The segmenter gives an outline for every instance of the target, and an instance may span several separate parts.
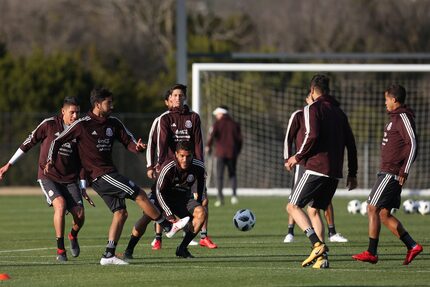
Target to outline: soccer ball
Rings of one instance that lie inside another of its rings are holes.
[[[417,211],[418,207],[417,203],[410,199],[409,199],[403,202],[403,209],[405,213],[409,214],[413,213]]]
[[[366,214],[367,216],[367,208],[368,204],[367,201],[364,201],[361,203],[360,210],[361,215],[365,216]]]
[[[352,200],[348,203],[347,208],[348,212],[352,214],[356,214],[360,212],[361,206],[361,202],[358,200]]]
[[[422,200],[420,202],[419,200],[418,207],[418,212],[422,215],[426,215],[430,213],[430,201],[426,201]]]
[[[233,222],[235,227],[241,231],[248,231],[252,229],[255,225],[256,221],[256,217],[250,209],[242,209],[237,211],[233,218]]]

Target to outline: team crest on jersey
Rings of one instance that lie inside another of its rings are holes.
[[[189,120],[188,119],[185,123],[185,127],[187,128],[191,128],[192,126],[192,122]]]
[[[111,128],[107,128],[106,131],[106,135],[110,137],[114,136],[113,135],[113,132]]]
[[[193,182],[194,180],[194,175],[193,174],[189,174],[187,178],[187,182]]]
[[[387,129],[388,131],[391,130],[392,124],[392,122],[391,122],[387,125]]]

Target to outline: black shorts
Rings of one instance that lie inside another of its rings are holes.
[[[181,197],[162,197],[172,213],[178,217],[181,218],[188,216],[192,217],[194,210],[197,206],[201,206],[201,204],[193,198],[189,196],[185,196]],[[163,211],[159,203],[155,192],[154,191],[147,195],[151,202],[161,211]],[[167,216],[164,211],[162,215]]]
[[[294,171],[292,183],[292,190],[290,194],[289,199],[290,200],[293,193],[293,191],[295,188],[295,187],[303,175],[305,171],[305,168],[301,165],[297,164],[294,169]]]
[[[329,205],[336,190],[338,183],[338,179],[334,178],[310,174],[309,171],[305,171],[302,177],[298,181],[295,185],[292,193],[290,196],[290,203],[298,206],[301,208],[305,207],[308,203],[311,207],[325,210]]]
[[[116,172],[111,173],[107,174],[101,176],[92,182],[92,187],[104,201],[108,207],[112,212],[126,208],[125,198],[135,200],[137,196],[138,196],[142,189],[132,181],[124,176]]]
[[[376,183],[374,185],[367,201],[369,204],[381,208],[386,208],[388,209],[395,208],[399,209],[401,200],[401,194],[402,188],[397,179],[395,175],[384,173],[379,173]]]
[[[70,212],[72,208],[78,206],[83,207],[83,203],[82,196],[80,189],[77,182],[75,183],[58,183],[48,179],[39,179],[38,181],[46,197],[47,203],[51,206],[54,199],[61,196],[65,199],[66,203],[66,209]]]

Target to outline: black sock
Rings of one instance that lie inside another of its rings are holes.
[[[337,233],[334,225],[328,225],[328,233],[329,237],[330,237],[336,234]]]
[[[294,235],[294,230],[295,224],[289,224],[288,227],[288,234]]]
[[[195,233],[190,232],[186,232],[185,236],[182,241],[180,245],[179,246],[180,249],[186,249],[191,241],[195,238],[197,234]]]
[[[315,243],[319,242],[322,243],[319,239],[315,232],[313,228],[312,227],[305,230],[305,232],[306,236],[308,237],[312,244],[312,246],[316,244]]]
[[[411,249],[417,244],[412,238],[409,234],[410,233],[406,232],[404,234],[400,236],[400,238],[406,246],[408,250]]]
[[[133,235],[131,235],[126,250],[130,252],[131,253],[133,253],[135,247],[139,241],[141,237],[137,237]]]
[[[105,252],[103,256],[106,258],[109,258],[115,256],[115,252],[117,243],[111,240],[109,240],[107,244]]]
[[[64,241],[64,237],[57,237],[56,240],[57,244],[57,248],[63,250],[65,250]]]
[[[374,255],[377,255],[377,248],[379,240],[379,238],[374,239],[369,237],[369,243],[368,252],[369,252]]]
[[[163,240],[162,239],[162,233],[156,233],[155,235],[155,239],[159,241]]]
[[[78,232],[80,231],[76,231],[72,228],[70,232],[70,233],[74,239],[75,238],[78,236]]]
[[[165,218],[161,215],[155,220],[161,227],[162,227],[165,232],[169,232],[170,231],[172,227],[172,223]]]

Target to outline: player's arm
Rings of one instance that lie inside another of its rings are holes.
[[[174,161],[169,161],[168,163],[164,164],[161,170],[160,175],[157,180],[156,187],[156,193],[157,199],[166,216],[168,220],[175,220],[174,215],[166,202],[165,198],[170,190],[174,177],[175,165]]]
[[[94,207],[95,207],[95,203],[92,200],[88,195],[86,191],[87,187],[87,184],[86,177],[87,179],[86,172],[81,166],[79,176],[79,186],[83,198],[88,201],[88,203]]]
[[[404,157],[403,164],[400,170],[399,175],[399,185],[403,185],[407,179],[409,171],[414,160],[415,160],[417,152],[417,146],[415,130],[415,126],[413,120],[409,118],[406,114],[402,113],[400,116],[401,120],[399,120],[399,124],[398,126],[400,135],[405,143],[406,148],[403,150],[405,151],[403,155]]]
[[[212,150],[212,147],[214,143],[214,141],[217,136],[218,129],[217,128],[217,123],[216,121],[210,129],[209,128],[208,138],[206,144],[205,151],[209,154],[211,154]]]
[[[155,168],[157,149],[157,135],[159,128],[159,118],[156,118],[153,123],[150,130],[148,138],[147,151],[146,149],[147,170],[147,174],[148,178],[153,179],[155,178]]]
[[[204,155],[203,140],[201,128],[201,123],[199,115],[196,113],[194,113],[194,144],[194,152],[195,158],[199,160],[204,161]]]
[[[16,151],[12,157],[10,159],[4,166],[0,168],[0,180],[4,179],[3,178],[3,175],[8,171],[10,167],[16,163],[23,155],[35,146],[44,139],[46,138],[47,122],[47,120],[45,120],[37,126],[35,130],[33,130],[27,138]]]
[[[238,155],[241,152],[243,144],[243,136],[241,130],[240,124],[237,123],[237,127],[236,132],[237,139]]]
[[[284,164],[287,169],[288,169],[288,163],[287,165],[288,160],[291,156],[293,151],[292,147],[300,127],[300,124],[298,120],[298,113],[302,111],[295,111],[290,117],[288,124],[284,141]]]
[[[163,162],[166,160],[169,147],[169,130],[170,128],[166,119],[166,116],[161,116],[159,122],[159,129],[157,139],[157,147],[159,152],[156,167],[160,168]]]
[[[345,114],[345,129],[344,133],[346,138],[345,139],[346,146],[348,159],[348,173],[347,180],[346,184],[349,190],[355,189],[357,186],[357,172],[358,168],[357,151],[355,140],[352,130],[349,124],[348,118],[347,118]]]

